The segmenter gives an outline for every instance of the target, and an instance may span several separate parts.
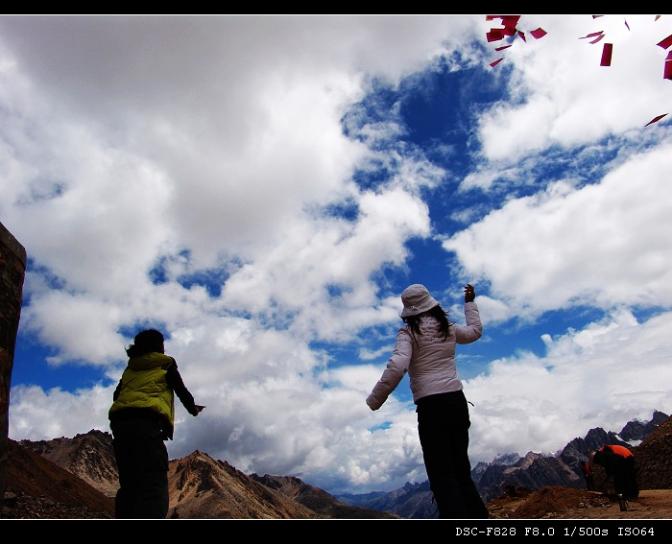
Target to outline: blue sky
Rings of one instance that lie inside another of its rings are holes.
[[[458,323],[462,321],[462,285],[473,282],[486,333],[477,343],[458,349],[458,366],[472,409],[471,458],[475,462],[509,452],[554,451],[595,425],[617,429],[633,417],[647,418],[655,408],[670,412],[671,311],[669,177],[671,134],[667,119],[644,129],[645,122],[671,108],[670,82],[661,78],[665,52],[654,44],[672,32],[669,17],[628,16],[629,31],[620,16],[552,15],[522,16],[519,29],[546,28],[544,39],[514,42],[493,70],[494,46],[484,39],[490,24],[482,14],[453,16],[177,17],[0,17],[0,219],[26,247],[30,258],[13,376],[10,437],[42,439],[107,428],[106,413],[125,362],[123,349],[142,326],[161,327],[189,388],[207,410],[195,420],[180,409],[172,457],[199,449],[249,472],[295,474],[334,492],[383,490],[426,479],[407,378],[379,412],[371,413],[363,402],[389,358],[400,319],[400,293],[409,283],[424,283]],[[612,67],[599,67],[600,48],[577,38],[602,28],[615,45]]]

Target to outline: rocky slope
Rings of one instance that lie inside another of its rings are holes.
[[[311,518],[318,517],[316,513],[278,491],[266,487],[225,462],[215,460],[203,452],[196,451],[186,457],[170,462],[169,474],[170,509],[168,517],[191,518]]]
[[[529,489],[537,489],[545,485],[556,485],[572,487],[578,487],[583,486],[583,478],[578,476],[560,459],[532,452],[528,452],[526,456],[513,465],[507,466],[494,464],[487,469],[476,483],[482,498],[486,501],[498,496],[507,488],[514,488],[523,487]]]
[[[287,476],[273,476],[267,474],[263,476],[252,474],[251,478],[269,488],[277,491],[310,509],[321,517],[346,519],[373,518],[389,518],[398,517],[377,510],[360,508],[342,503],[334,496],[319,488],[310,485],[295,477]]]
[[[341,503],[326,492],[294,477],[246,475],[224,461],[218,461],[202,452],[197,451],[183,458],[172,460],[169,467],[170,517],[191,518],[308,518],[325,517],[352,518],[391,517],[391,515],[371,510],[366,510]],[[118,487],[118,479],[112,444],[112,436],[108,433],[93,430],[70,438],[59,438],[47,441],[22,441],[20,447],[35,458],[39,458],[89,485],[110,497],[114,496]],[[15,493],[10,499],[10,503],[26,503],[40,496],[39,486],[34,486],[22,494]],[[26,506],[27,517],[44,517],[38,512],[46,512],[43,506]],[[45,475],[40,484],[49,488],[49,477]],[[93,508],[86,497],[81,497],[81,504]],[[63,511],[61,517],[72,517],[72,513]]]
[[[640,446],[633,448],[638,469],[638,478],[641,489],[672,489],[672,418],[669,418],[644,439]]]
[[[7,492],[3,500],[2,517],[9,518],[110,518],[113,514],[113,500],[65,469],[11,440],[7,465]]]
[[[118,475],[112,445],[112,437],[110,433],[92,430],[85,434],[78,434],[72,438],[58,438],[47,441],[21,441],[20,444],[74,474],[109,497],[114,497],[118,488]]]
[[[562,487],[545,487],[524,495],[512,496],[503,496],[488,503],[491,518],[500,519],[533,519],[537,518],[558,519],[672,519],[672,490],[668,489],[643,490],[637,500],[627,502],[627,510],[622,511],[618,501],[598,492]]]

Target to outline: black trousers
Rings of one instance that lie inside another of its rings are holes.
[[[160,423],[151,419],[142,419],[141,418],[110,422],[114,437],[113,444],[119,475],[120,486],[115,499],[115,518],[165,518],[168,511],[169,501],[167,471],[168,473],[168,455],[163,439],[163,434]]]
[[[639,497],[639,489],[636,476],[636,470],[634,457],[625,458],[615,455],[606,455],[604,465],[608,476],[613,476],[614,480],[614,486],[616,493],[621,494],[628,499],[634,499]]]
[[[456,392],[433,395],[418,400],[417,407],[419,435],[426,469],[431,489],[437,504],[441,518],[460,519],[487,518],[488,512],[471,478],[471,469],[468,457],[468,431],[470,424],[467,402],[461,390]]]

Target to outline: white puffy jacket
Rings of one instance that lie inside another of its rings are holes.
[[[366,401],[372,410],[377,410],[387,399],[408,370],[410,377],[410,385],[415,402],[429,395],[457,391],[462,389],[462,384],[458,378],[455,360],[455,344],[466,344],[476,341],[482,335],[482,326],[476,302],[467,302],[464,306],[466,326],[450,324],[448,337],[444,340],[439,323],[435,318],[427,315],[421,317],[419,327],[422,334],[414,334],[407,325],[398,331],[394,350],[385,370]]]

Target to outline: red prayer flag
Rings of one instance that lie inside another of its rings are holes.
[[[667,113],[665,114],[659,115],[655,117],[644,126],[646,127],[657,122],[663,118],[667,115]]]
[[[511,36],[515,34],[517,29],[516,28],[518,22],[521,16],[501,16],[502,22],[504,28],[504,35]]]
[[[664,73],[663,78],[672,80],[672,51],[670,51],[667,56],[665,63],[664,69]]]
[[[518,35],[525,43],[526,41],[525,33],[521,31],[518,31]]]
[[[609,43],[604,43],[601,61],[600,66],[611,66],[611,61],[613,49],[613,44]]]
[[[665,49],[669,48],[672,44],[672,34],[657,44],[657,45]]]
[[[503,29],[491,29],[486,35],[487,40],[488,42],[501,40],[504,36],[503,31]]]
[[[535,39],[539,39],[546,35],[548,33],[540,27],[530,32]]]
[[[605,34],[604,33],[604,31],[599,31],[591,33],[590,33],[585,36],[578,38],[580,39],[584,39],[601,35]]]
[[[494,61],[489,64],[493,68],[503,60],[503,57]]]
[[[516,26],[521,16],[519,15],[510,15],[506,16],[499,16],[502,20],[502,24],[505,26]]]
[[[589,42],[592,44],[596,43],[605,37],[605,34],[601,33],[598,36]]]
[[[499,51],[503,50],[512,46],[514,44],[510,44],[506,45],[495,48],[495,51]]]

